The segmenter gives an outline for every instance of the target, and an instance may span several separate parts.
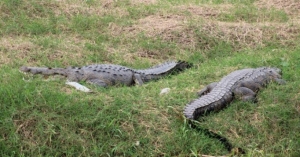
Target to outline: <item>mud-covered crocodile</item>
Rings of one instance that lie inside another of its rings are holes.
[[[283,84],[286,82],[281,79],[281,70],[277,68],[263,67],[252,69],[244,69],[235,71],[226,76],[222,78],[220,82],[215,82],[210,84],[206,87],[198,92],[199,98],[194,100],[187,104],[184,110],[184,114],[186,118],[192,120],[196,120],[200,116],[207,112],[220,110],[232,101],[236,97],[240,98],[245,101],[256,101],[255,97],[258,90],[267,85],[270,81],[274,81],[279,84]]]
[[[67,77],[68,81],[77,82],[82,81],[104,87],[115,85],[124,85],[128,86],[136,84],[141,85],[146,82],[158,79],[175,71],[181,71],[192,66],[190,64],[184,61],[168,61],[161,64],[152,67],[147,69],[138,70],[119,65],[109,64],[97,64],[80,67],[57,68],[37,67],[29,67],[23,66],[19,69],[24,72],[28,72],[33,74],[52,75],[58,74]]]

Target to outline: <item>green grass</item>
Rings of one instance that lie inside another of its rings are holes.
[[[123,1],[112,2],[104,1],[65,1],[5,0],[0,2],[0,136],[0,156],[190,156],[213,155],[232,155],[222,143],[202,132],[190,128],[183,119],[182,110],[186,104],[196,98],[196,92],[211,82],[219,81],[222,77],[235,70],[250,67],[273,66],[282,69],[287,85],[278,85],[273,83],[258,93],[258,102],[254,104],[234,100],[226,109],[202,117],[198,126],[215,132],[227,138],[235,148],[240,147],[247,152],[241,156],[300,156],[300,139],[299,127],[300,99],[299,87],[300,83],[300,41],[299,26],[292,24],[297,18],[280,9],[262,7],[255,4],[253,0],[243,1],[232,0],[162,1],[151,2]],[[136,68],[146,68],[170,59],[184,60],[193,63],[194,67],[176,75],[168,76],[160,80],[147,83],[142,86],[101,88],[81,82],[96,92],[87,94],[80,92],[65,84],[65,79],[58,77],[45,78],[39,75],[25,75],[18,70],[21,65],[58,67],[77,66],[98,63],[106,63],[119,64]],[[171,88],[171,92],[166,95],[159,95],[160,90],[167,87]],[[202,14],[207,12],[203,7],[211,9],[212,15]],[[145,18],[150,19],[149,23],[145,23]]]
[[[264,9],[258,9],[257,7],[248,5],[246,6],[236,6],[236,10],[235,8],[232,12],[221,14],[219,18],[221,21],[227,21],[231,22],[236,21],[255,22],[287,22],[288,20],[288,16],[285,12],[281,10],[271,9],[272,10]]]

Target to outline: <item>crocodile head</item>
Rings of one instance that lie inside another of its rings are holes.
[[[273,78],[273,79],[277,78],[281,78],[282,73],[281,69],[278,68],[268,67],[267,68],[266,67],[264,71],[267,73],[268,73],[269,77]]]

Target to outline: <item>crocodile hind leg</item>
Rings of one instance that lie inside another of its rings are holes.
[[[197,94],[199,97],[203,95],[205,95],[211,91],[212,91],[212,90],[218,83],[219,82],[214,82],[212,83],[211,83],[201,90],[197,92]]]
[[[246,101],[256,102],[256,93],[252,90],[246,87],[238,87],[233,90],[234,95],[236,98],[240,98],[241,100]]]
[[[139,85],[143,85],[143,82],[140,74],[135,74],[133,75],[133,79],[135,83],[135,84]]]
[[[262,78],[258,81],[254,82],[251,80],[247,80],[243,81],[236,86],[239,87],[245,87],[250,89],[254,92],[258,92],[258,90],[262,89],[266,84],[267,80],[266,80],[263,78]]]
[[[93,84],[103,87],[107,87],[108,86],[107,83],[102,80],[98,79],[90,79],[85,81],[88,83]]]

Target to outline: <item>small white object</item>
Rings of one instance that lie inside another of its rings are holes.
[[[160,95],[166,94],[170,92],[170,88],[165,88],[161,90]]]
[[[86,87],[82,85],[77,82],[71,82],[67,81],[66,84],[74,87],[78,90],[85,92],[91,92],[91,90]]]
[[[140,141],[136,141],[135,144],[137,146],[141,145],[140,144]]]
[[[27,82],[31,81],[28,79],[27,81],[23,76],[22,80],[26,82]]]

